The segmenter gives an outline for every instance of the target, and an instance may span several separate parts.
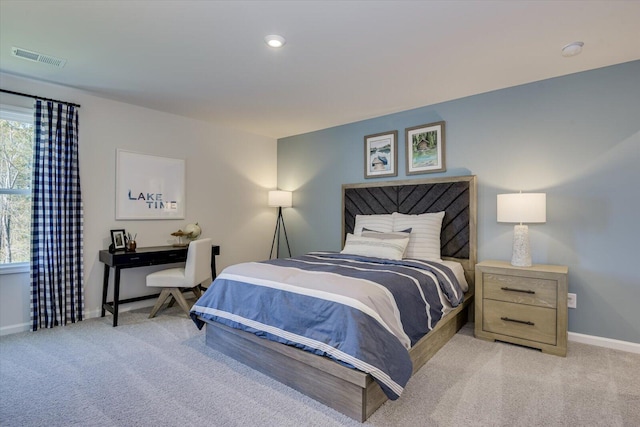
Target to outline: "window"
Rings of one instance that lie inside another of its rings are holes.
[[[28,271],[30,257],[31,175],[33,148],[33,113],[32,109],[0,105],[0,273]]]

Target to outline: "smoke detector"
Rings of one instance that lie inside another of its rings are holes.
[[[569,44],[568,44],[562,48],[561,52],[562,56],[566,57],[570,57],[575,56],[581,53],[584,45],[584,43],[580,41],[576,41]]]
[[[16,47],[12,47],[12,55],[16,57],[35,62],[43,63],[60,68],[64,67],[67,61],[66,59],[58,58],[40,53]]]

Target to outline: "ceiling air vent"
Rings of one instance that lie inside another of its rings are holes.
[[[67,60],[51,56],[28,50],[15,47],[12,47],[12,52],[13,56],[35,62],[38,62],[54,66],[62,69],[65,65]]]

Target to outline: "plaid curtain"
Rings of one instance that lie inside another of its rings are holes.
[[[53,327],[82,320],[84,308],[83,279],[83,206],[81,196],[78,157],[78,113],[76,108],[65,104],[36,100],[34,111],[34,149],[32,181],[31,252],[31,330]]]

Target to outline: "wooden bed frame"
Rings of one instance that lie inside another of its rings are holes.
[[[462,263],[469,286],[464,302],[440,320],[434,329],[409,350],[415,373],[466,323],[473,306],[474,274],[476,259],[476,219],[477,213],[476,176],[464,176],[422,180],[392,181],[343,185],[343,236],[352,230],[355,214],[389,213],[396,211],[403,213],[446,212],[441,239],[443,259],[451,259]],[[388,399],[371,375],[344,366],[326,357],[320,356],[289,346],[267,340],[252,334],[203,319],[206,323],[206,344],[211,347],[251,367],[362,423]],[[453,253],[463,256],[447,256]]]

